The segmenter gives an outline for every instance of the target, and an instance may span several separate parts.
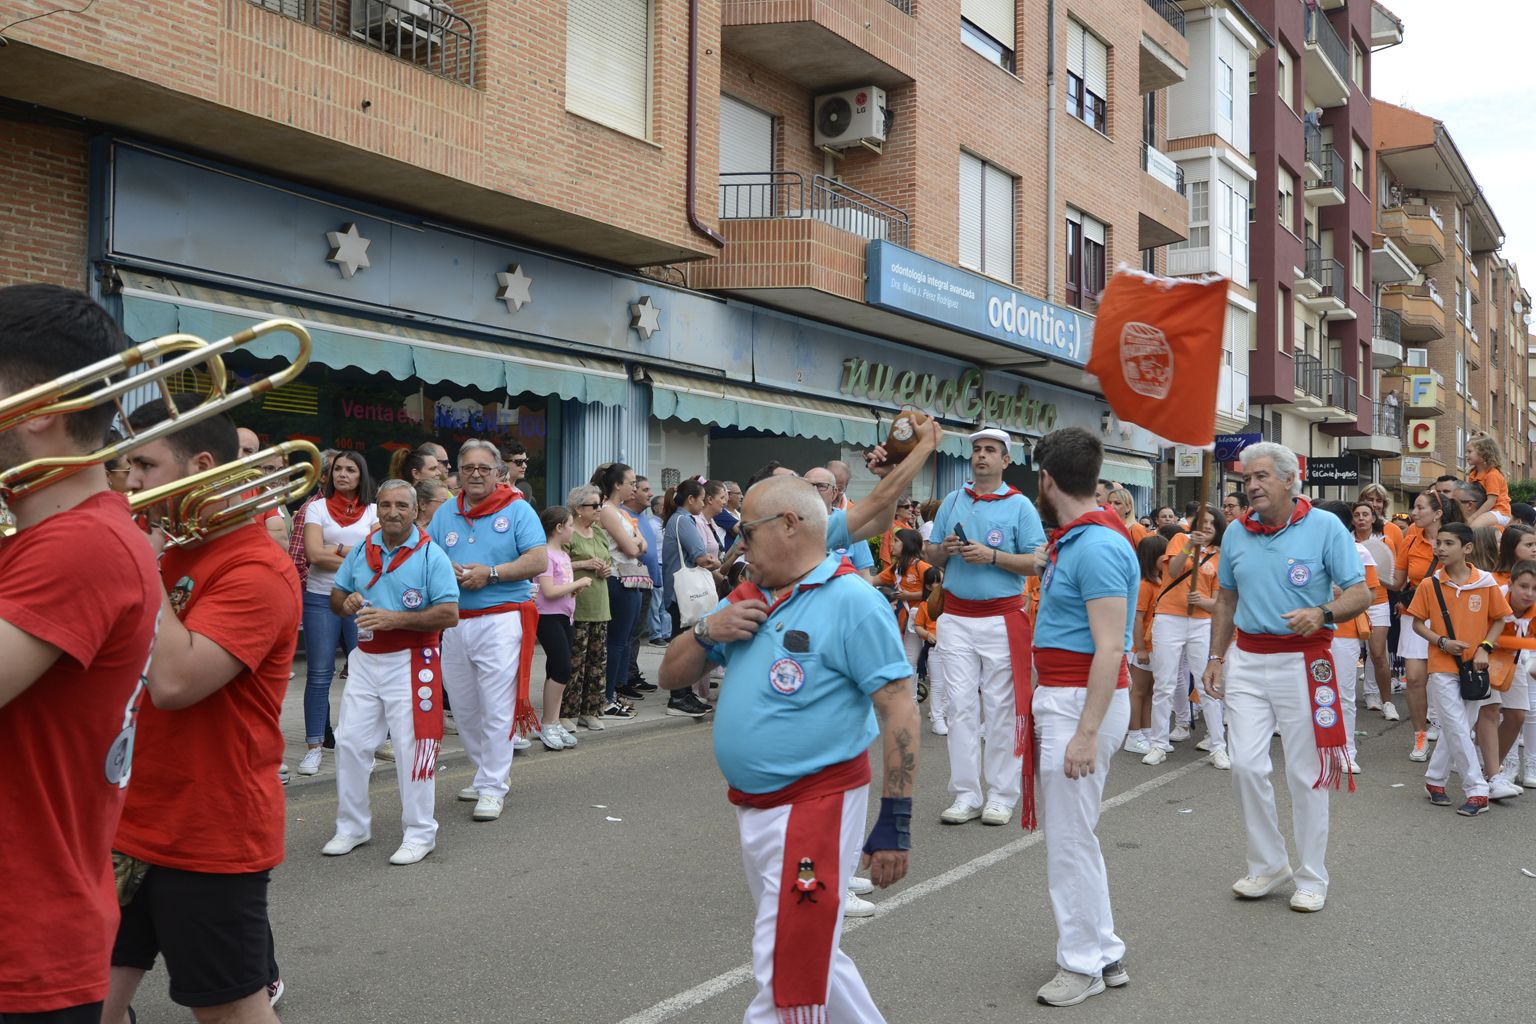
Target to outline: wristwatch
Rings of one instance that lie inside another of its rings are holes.
[[[1495,649],[1495,645],[1489,641],[1485,640],[1479,643],[1479,647],[1491,654]]]
[[[716,642],[710,636],[708,624],[708,616],[695,623],[692,629],[693,636],[696,642],[706,649],[710,649],[716,646]]]
[[[1335,616],[1333,611],[1325,605],[1323,606],[1318,606],[1323,615],[1325,625],[1335,625]]]
[[[493,565],[489,568],[488,581],[487,579],[488,584],[499,582],[500,578],[497,565]]]

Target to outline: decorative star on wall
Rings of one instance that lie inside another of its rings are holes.
[[[509,312],[515,313],[531,301],[530,290],[532,279],[523,273],[519,264],[510,264],[505,272],[496,273],[498,287],[496,298],[506,304]]]
[[[651,296],[642,296],[641,301],[630,304],[631,320],[630,327],[638,331],[645,340],[649,340],[652,336],[660,330],[660,318],[662,310],[652,303]]]
[[[355,222],[348,222],[343,226],[342,230],[327,232],[326,237],[330,250],[326,260],[337,265],[345,278],[351,279],[359,268],[366,268],[371,266],[367,253],[371,240],[362,237]]]

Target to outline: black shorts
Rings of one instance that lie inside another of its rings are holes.
[[[561,685],[568,684],[572,675],[573,659],[572,650],[574,642],[574,632],[571,620],[564,615],[540,615],[537,630],[537,638],[546,657],[546,677]]]
[[[159,954],[164,956],[169,979],[169,995],[175,1003],[188,1007],[219,1006],[245,998],[278,980],[268,919],[268,871],[245,874],[211,874],[152,866],[130,903],[124,907],[111,956],[111,965],[149,971]]]
[[[0,1012],[0,1024],[100,1024],[103,1007],[102,1001],[57,1010],[35,1013],[10,1013]]]

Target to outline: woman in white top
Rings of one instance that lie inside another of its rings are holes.
[[[373,492],[368,469],[359,453],[341,451],[329,463],[320,494],[306,508],[304,528],[305,553],[310,565],[303,601],[303,628],[307,673],[304,701],[306,742],[309,748],[297,769],[299,775],[316,775],[320,765],[323,739],[329,721],[331,685],[338,642],[350,653],[357,643],[355,620],[338,616],[329,605],[335,575],[349,551],[364,540],[377,524],[376,508],[371,502]]]

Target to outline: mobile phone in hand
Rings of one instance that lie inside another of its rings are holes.
[[[961,523],[956,523],[953,529],[953,533],[962,544],[970,543]]]

